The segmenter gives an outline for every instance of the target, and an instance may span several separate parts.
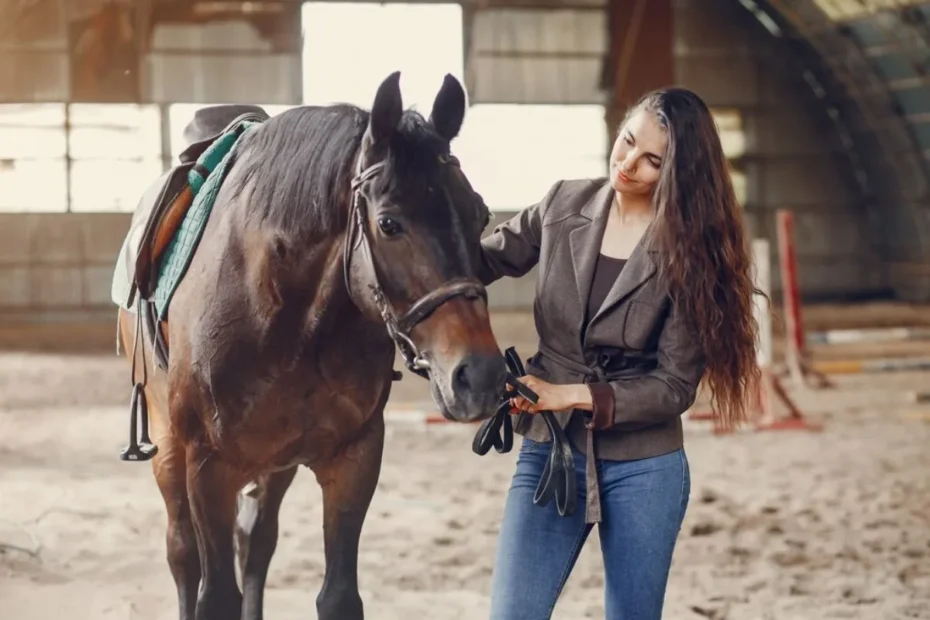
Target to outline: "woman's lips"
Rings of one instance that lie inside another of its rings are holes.
[[[618,169],[617,174],[618,179],[626,183],[631,183],[634,181],[625,175]]]

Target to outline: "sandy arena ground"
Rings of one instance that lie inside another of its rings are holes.
[[[692,469],[692,496],[670,577],[665,617],[672,620],[785,620],[930,618],[930,405],[913,404],[910,396],[917,388],[930,389],[927,371],[837,376],[838,389],[805,395],[793,389],[804,412],[825,425],[824,432],[741,433],[714,437],[703,423],[688,423],[686,445]],[[124,360],[104,354],[7,352],[0,354],[0,619],[44,620],[66,616],[72,620],[169,620],[177,617],[174,587],[164,559],[164,511],[147,464],[128,464],[117,460],[127,432],[128,376]],[[369,619],[476,620],[487,617],[488,593],[495,537],[516,453],[478,457],[469,450],[474,427],[424,426],[398,420],[390,424],[382,476],[362,538],[359,576]],[[276,620],[316,618],[314,602],[323,574],[320,492],[310,472],[302,470],[284,503],[278,552],[272,564],[266,601],[267,617]],[[602,583],[597,537],[592,535],[558,604],[554,618],[603,618]],[[421,385],[409,374],[391,399],[397,409],[422,401]],[[898,345],[899,353],[930,356],[930,343]],[[516,342],[528,352],[533,334],[524,328]],[[512,335],[511,327],[496,320],[495,331]]]

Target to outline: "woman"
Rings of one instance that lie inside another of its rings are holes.
[[[705,103],[689,90],[673,88],[649,93],[633,107],[621,127],[610,157],[608,179],[559,181],[539,203],[524,210],[482,241],[481,279],[488,284],[504,276],[519,277],[539,265],[534,312],[540,350],[529,360],[525,381],[540,397],[535,407],[520,397],[512,401],[519,413],[514,430],[524,436],[505,509],[493,575],[491,620],[541,620],[549,617],[593,523],[597,523],[604,559],[606,614],[609,619],[659,620],[673,551],[689,499],[690,474],[683,446],[681,415],[693,403],[700,381],[706,380],[719,421],[726,426],[741,422],[760,379],[754,353],[757,328],[752,311],[752,286],[748,243],[715,124]],[[549,431],[537,411],[554,410],[571,439],[584,509],[562,518],[553,504],[534,506],[533,496],[549,452]]]

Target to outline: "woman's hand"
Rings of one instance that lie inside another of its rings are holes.
[[[562,411],[572,409],[592,409],[590,392],[585,384],[574,384],[560,385],[552,384],[530,375],[519,377],[519,380],[538,395],[538,400],[535,405],[519,395],[511,398],[511,406],[515,409],[532,413],[548,410],[555,411]]]

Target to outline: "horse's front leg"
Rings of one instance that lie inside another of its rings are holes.
[[[358,588],[357,564],[360,534],[380,473],[384,439],[384,416],[379,410],[371,419],[360,437],[344,449],[329,463],[315,471],[323,492],[324,512],[324,549],[326,566],[323,586],[317,598],[318,620],[360,620],[364,619],[363,606]]]
[[[195,616],[196,620],[238,620],[241,616],[242,597],[236,580],[234,542],[233,542],[237,492],[243,485],[243,477],[221,461],[216,454],[191,447],[188,451],[187,470],[188,491],[201,566],[201,586],[198,597]]]
[[[242,620],[263,620],[263,599],[265,584],[270,564],[277,545],[279,512],[284,497],[294,478],[297,471],[297,466],[262,477],[253,491],[239,496],[240,502],[236,525],[236,538],[243,589],[243,607]]]

